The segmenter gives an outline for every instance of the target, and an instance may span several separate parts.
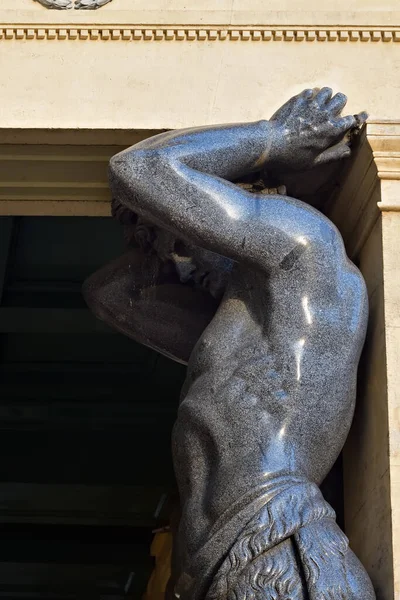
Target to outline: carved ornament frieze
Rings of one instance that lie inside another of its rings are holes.
[[[35,0],[45,7],[50,9],[65,10],[71,9],[80,10],[95,10],[111,2],[111,0]]]

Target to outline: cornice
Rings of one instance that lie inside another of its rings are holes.
[[[216,42],[220,41],[243,42],[348,42],[381,43],[400,42],[400,26],[389,27],[363,26],[298,26],[294,25],[278,26],[269,25],[265,26],[211,25],[162,25],[136,24],[128,26],[108,25],[98,25],[92,26],[75,24],[51,24],[47,23],[39,24],[6,23],[0,25],[0,41],[15,40],[71,40],[75,41],[86,40],[98,41],[153,42],[167,41],[188,42]]]
[[[1,130],[2,143],[0,147],[0,215],[69,215],[106,216],[110,215],[110,198],[107,179],[107,162],[112,155],[130,145],[158,132],[157,131],[75,130],[41,130]],[[375,121],[367,123],[353,157],[347,165],[343,182],[332,205],[330,216],[340,227],[352,256],[356,255],[364,239],[375,223],[379,211],[400,211],[400,121]]]
[[[120,146],[112,145],[114,140],[108,145],[86,145],[83,138],[82,145],[65,145],[59,140],[55,144],[50,141],[48,145],[36,144],[10,144],[0,145],[0,216],[9,215],[31,215],[86,216],[110,216],[110,195],[107,177],[107,165],[110,157],[125,148],[128,143]],[[137,134],[133,138],[134,142],[140,140],[142,136]],[[23,170],[24,176],[19,175]]]

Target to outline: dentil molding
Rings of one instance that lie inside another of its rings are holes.
[[[145,25],[137,24],[129,26],[99,25],[91,25],[49,24],[8,24],[0,27],[0,40],[77,40],[134,41],[182,41],[191,42],[195,41],[208,42],[226,41],[237,42],[342,42],[387,43],[400,42],[400,27],[370,27],[366,26],[354,27],[339,26],[329,27],[263,26],[251,27],[247,26],[167,25]],[[96,9],[112,0],[75,0],[74,9]],[[67,5],[71,0],[35,0],[45,4],[59,3],[55,8],[64,9],[73,8]]]

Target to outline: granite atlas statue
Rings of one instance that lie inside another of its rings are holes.
[[[235,600],[288,599],[371,600],[375,597],[370,580],[335,521],[335,514],[318,489],[338,456],[347,437],[355,404],[357,367],[366,331],[368,312],[366,288],[362,276],[347,256],[337,228],[316,208],[286,194],[285,187],[269,188],[266,182],[308,171],[349,156],[351,133],[359,128],[366,115],[341,116],[347,97],[327,88],[304,91],[284,104],[269,121],[194,128],[163,133],[143,141],[111,158],[110,181],[115,216],[123,223],[130,249],[125,255],[94,274],[84,285],[85,298],[96,315],[130,337],[189,366],[173,433],[173,455],[181,502],[181,517],[175,545],[170,597],[185,600]]]

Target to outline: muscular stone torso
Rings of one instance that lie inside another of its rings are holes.
[[[366,302],[362,277],[347,259],[336,272],[329,274],[329,267],[316,263],[311,249],[288,270],[280,268],[268,274],[237,264],[232,274],[230,284],[215,316],[195,347],[190,360],[174,435],[174,449],[177,473],[183,497],[188,501],[183,509],[194,550],[200,545],[216,518],[252,486],[283,472],[301,473],[309,480],[320,483],[331,467],[342,447],[347,434],[344,421],[350,426],[355,397],[356,360],[359,346],[348,340],[364,336]]]

